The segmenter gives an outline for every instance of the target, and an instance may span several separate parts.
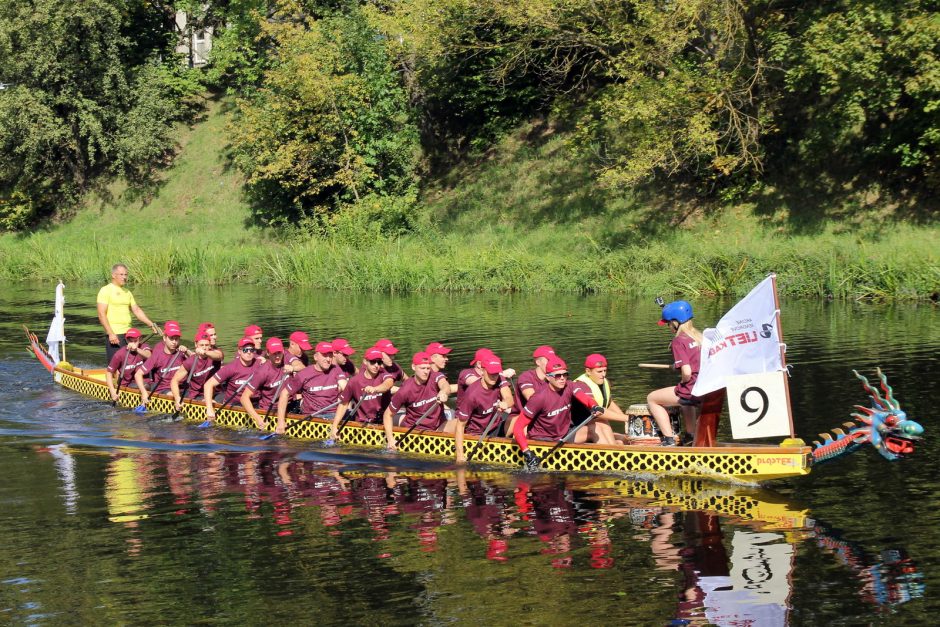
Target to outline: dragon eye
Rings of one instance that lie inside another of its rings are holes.
[[[892,414],[888,414],[884,420],[884,424],[890,427],[897,425],[899,421],[897,416]]]

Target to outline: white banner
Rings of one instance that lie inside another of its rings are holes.
[[[50,325],[46,341],[51,356],[54,364],[60,362],[60,351],[66,341],[64,330],[64,305],[65,301],[64,294],[64,285],[60,282],[56,288],[56,296],[54,313],[54,317]]]
[[[784,378],[786,374],[782,371],[748,375],[737,375],[726,378],[727,397],[733,440],[790,435],[790,423]]]
[[[773,285],[773,276],[769,276],[723,316],[716,326],[705,330],[701,356],[700,372],[691,393],[700,397],[710,392],[726,387],[726,376],[769,372],[782,370]]]

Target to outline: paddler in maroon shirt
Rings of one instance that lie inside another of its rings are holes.
[[[129,386],[135,379],[136,367],[142,364],[150,357],[152,350],[147,343],[140,343],[141,333],[137,328],[130,328],[124,335],[126,343],[116,351],[107,368],[106,381],[112,401],[118,401],[118,388]],[[121,370],[118,377],[117,388],[115,388],[114,375]]]
[[[590,409],[594,415],[602,414],[604,408],[597,406],[588,386],[580,382],[569,382],[567,364],[554,354],[548,361],[545,371],[548,384],[530,397],[514,426],[513,435],[521,449],[527,469],[534,470],[538,468],[539,458],[533,451],[529,450],[527,438],[557,442],[565,437],[571,428],[571,409],[574,399]],[[597,436],[594,432],[592,424],[579,428],[572,441],[576,443],[586,442]]]
[[[219,370],[223,364],[224,360],[224,351],[217,346],[217,332],[213,323],[209,322],[204,322],[199,325],[196,335],[204,334],[209,342],[209,347],[202,353],[198,355],[201,357],[209,357],[213,362],[213,374]]]
[[[265,429],[266,425],[263,417],[258,412],[267,412],[275,401],[275,394],[286,385],[286,381],[290,374],[284,369],[284,359],[285,353],[282,341],[276,337],[270,337],[266,343],[266,361],[258,366],[255,374],[242,391],[240,400],[243,407],[253,420],[259,429]]]
[[[383,422],[387,440],[387,448],[391,451],[397,450],[396,442],[393,433],[393,428],[399,409],[405,409],[405,414],[399,426],[410,428],[421,418],[418,428],[452,433],[456,427],[452,421],[447,421],[444,415],[443,406],[449,395],[449,385],[443,373],[432,371],[432,357],[423,351],[414,354],[412,361],[413,377],[408,379],[393,396],[389,405],[384,414]],[[425,415],[432,404],[436,405]]]
[[[180,345],[181,331],[178,322],[170,320],[165,323],[163,331],[164,335],[162,343],[154,348],[150,357],[135,370],[134,377],[141,394],[141,406],[146,406],[149,400],[150,393],[162,393],[170,390],[170,383],[176,371],[180,367],[188,352],[186,347]],[[144,381],[144,376],[150,376],[154,385],[153,390],[149,391]]]
[[[471,367],[463,370],[458,375],[457,381],[456,402],[456,407],[459,408],[463,394],[467,387],[476,381],[480,380],[483,376],[484,370],[482,363],[484,359],[494,354],[489,348],[478,348],[470,363]],[[515,370],[510,368],[500,373],[503,378],[508,379],[515,375]]]
[[[399,351],[389,339],[383,338],[376,342],[375,347],[383,352],[383,366],[384,370],[393,376],[396,385],[399,385],[409,377],[403,370],[399,364],[394,361],[394,357]]]
[[[495,413],[509,411],[514,405],[513,397],[508,380],[502,377],[503,366],[499,357],[490,353],[480,360],[483,371],[482,377],[470,384],[461,396],[461,400],[457,407],[455,437],[456,463],[461,464],[466,462],[464,451],[464,433],[480,435],[490,426],[490,434],[498,433],[498,418],[494,419]]]
[[[244,330],[243,336],[251,339],[256,349],[256,353],[261,353],[263,346],[263,332],[260,326],[253,324],[246,327]]]
[[[201,397],[206,381],[215,373],[214,361],[208,354],[210,347],[210,340],[203,330],[194,337],[194,350],[182,364],[173,377],[170,386],[176,410],[181,412],[183,398],[195,399]],[[188,387],[181,389],[181,385],[185,385],[188,378]]]
[[[365,424],[378,423],[382,421],[384,413],[390,402],[391,396],[390,391],[394,383],[394,377],[383,369],[382,352],[375,347],[365,350],[362,366],[342,391],[332,425],[329,440],[336,440],[338,427],[351,405],[357,404],[356,415],[351,419]]]
[[[430,355],[432,371],[443,374],[449,359],[448,355],[453,349],[447,347],[439,342],[432,342],[427,345],[424,352]],[[448,384],[447,390],[449,395],[457,394],[457,384]]]
[[[276,434],[281,435],[285,433],[287,408],[289,402],[297,393],[301,394],[301,412],[308,415],[313,415],[335,404],[348,381],[347,375],[340,369],[333,365],[333,346],[327,342],[319,342],[315,347],[313,355],[313,364],[291,377],[282,390],[278,401]]]
[[[535,368],[524,372],[519,375],[516,389],[515,404],[510,416],[506,422],[505,434],[512,434],[516,420],[521,413],[526,402],[539,390],[546,386],[545,368],[550,358],[555,356],[555,351],[553,347],[547,345],[543,345],[536,348],[533,353]]]
[[[285,365],[291,369],[294,373],[299,372],[309,365],[309,358],[307,352],[313,349],[308,336],[305,332],[299,331],[294,331],[289,337],[289,344],[285,356]]]
[[[226,385],[224,400],[228,400],[241,392],[255,375],[258,364],[255,358],[257,350],[253,339],[249,337],[243,337],[238,343],[237,357],[225,365],[208,380],[204,387],[204,392],[206,404],[206,419],[211,423],[215,418],[215,411],[213,403],[216,387],[220,385]]]
[[[357,373],[357,367],[349,357],[357,352],[349,343],[345,338],[336,338],[330,342],[334,350],[333,357],[334,366],[338,367],[346,373],[350,379]]]

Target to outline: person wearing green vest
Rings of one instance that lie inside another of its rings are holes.
[[[137,304],[131,292],[124,287],[128,276],[128,270],[125,264],[117,263],[111,269],[111,282],[101,288],[97,296],[97,308],[98,318],[106,334],[105,346],[108,363],[120,347],[127,343],[123,336],[131,326],[131,311],[144,324],[150,327],[154,333],[159,333],[159,329],[156,324],[149,319],[145,313]]]
[[[629,422],[629,417],[622,412],[617,403],[612,400],[609,383],[607,379],[607,360],[603,355],[595,353],[587,356],[585,360],[585,373],[576,378],[576,381],[584,383],[590,390],[598,406],[602,407],[604,411],[595,421],[600,441],[614,441],[618,443],[626,443],[627,437],[623,434],[615,433],[611,427],[609,421]],[[574,421],[578,420],[579,416],[574,416]]]

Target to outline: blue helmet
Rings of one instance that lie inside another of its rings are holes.
[[[665,326],[671,320],[675,320],[681,324],[693,318],[693,313],[691,305],[686,301],[681,300],[679,301],[674,301],[664,306],[662,310],[662,318],[659,322],[659,326]]]

